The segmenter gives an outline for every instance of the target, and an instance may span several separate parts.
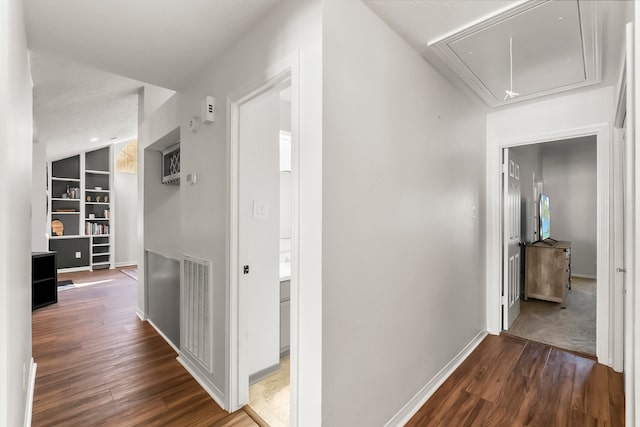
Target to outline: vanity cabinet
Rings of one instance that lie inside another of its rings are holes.
[[[290,280],[285,280],[280,282],[280,358],[284,357],[289,354],[290,344]]]
[[[566,298],[567,292],[570,288],[571,268],[571,241],[559,241],[555,242],[547,241],[550,243],[542,242],[537,242],[526,246],[525,257],[525,299],[532,298],[561,303],[562,307],[566,307]]]

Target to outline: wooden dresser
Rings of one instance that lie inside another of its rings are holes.
[[[549,240],[545,242],[537,242],[526,246],[525,257],[525,299],[532,298],[562,303],[562,308],[566,307],[566,298],[567,292],[570,288],[571,266],[571,241],[560,241],[554,242]]]

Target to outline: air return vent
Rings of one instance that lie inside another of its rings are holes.
[[[181,350],[191,356],[193,360],[197,362],[209,373],[213,373],[213,318],[211,309],[213,304],[212,293],[212,262],[183,255],[182,260],[181,303],[181,320],[182,326],[181,341]]]

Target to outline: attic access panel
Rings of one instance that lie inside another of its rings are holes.
[[[576,0],[558,1],[537,0],[522,4],[429,43],[440,57],[489,105],[494,107],[592,84],[599,83],[599,61],[597,56],[596,21],[597,2],[580,2]],[[509,41],[513,37],[513,90],[521,95],[511,100],[504,100],[505,92],[510,86]]]

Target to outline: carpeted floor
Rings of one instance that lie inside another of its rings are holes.
[[[530,299],[526,301],[521,301],[521,313],[507,333],[531,340],[583,353],[594,355],[596,348],[596,281],[590,279],[572,278],[572,287],[567,296],[567,309],[562,309],[559,303]]]

